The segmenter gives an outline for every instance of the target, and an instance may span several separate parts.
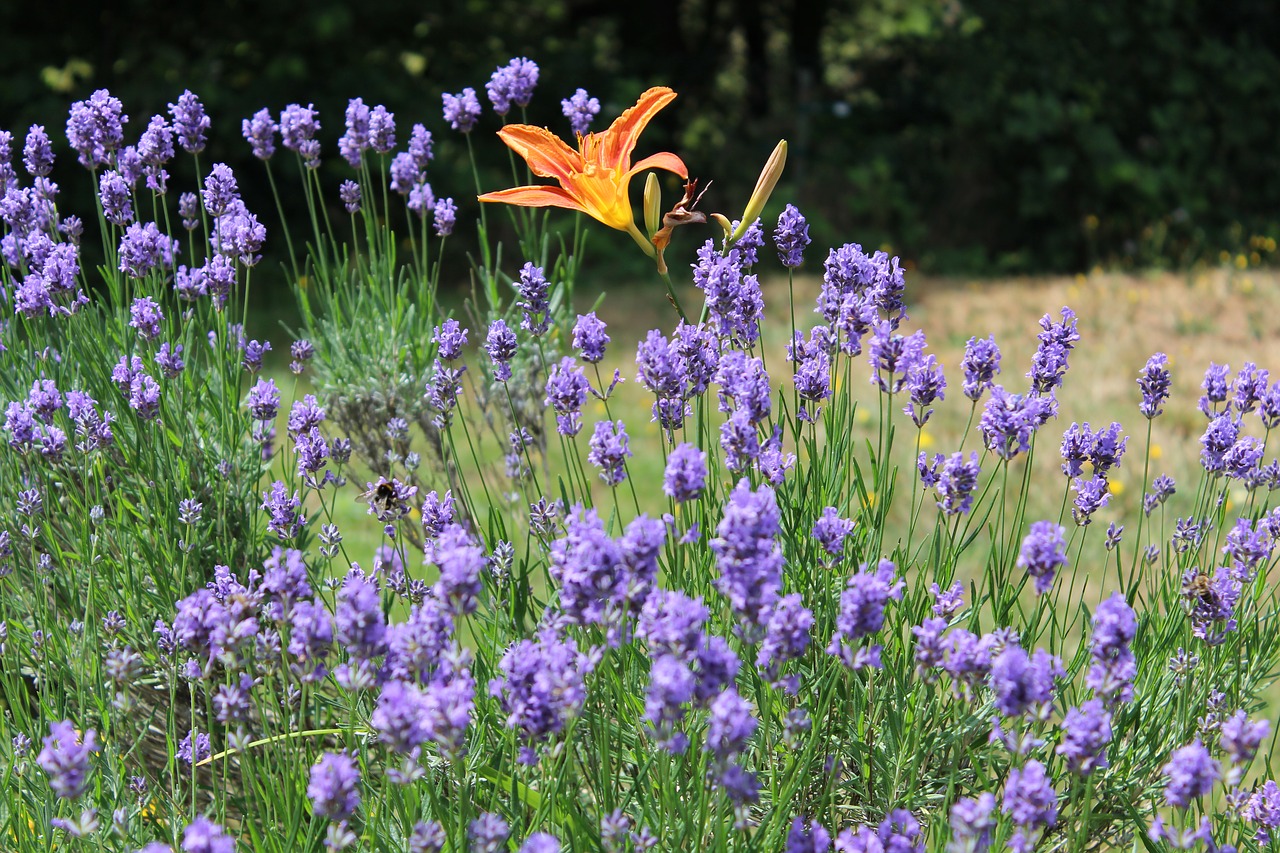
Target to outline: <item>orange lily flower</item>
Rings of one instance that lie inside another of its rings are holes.
[[[605,131],[578,137],[579,148],[575,151],[547,129],[528,125],[508,125],[497,132],[503,141],[526,161],[530,170],[539,177],[555,178],[561,186],[525,186],[479,195],[481,202],[499,202],[528,207],[560,207],[585,213],[610,227],[628,232],[650,257],[656,256],[654,246],[640,232],[635,223],[628,191],[631,178],[644,170],[656,168],[672,172],[687,180],[689,171],[679,156],[668,152],[654,154],[632,165],[631,155],[641,133],[653,117],[676,97],[676,93],[667,87],[655,87],[648,90]]]

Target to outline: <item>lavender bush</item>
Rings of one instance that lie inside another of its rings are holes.
[[[482,207],[472,251],[474,294],[456,318],[437,301],[442,243],[460,229],[451,193],[471,192],[471,178],[429,174],[436,132],[461,134],[469,151],[490,144],[476,89],[443,96],[443,113],[407,127],[382,106],[351,100],[337,144],[342,180],[319,169],[337,132],[308,104],[258,112],[241,126],[274,194],[301,192],[310,219],[299,232],[240,201],[239,186],[264,179],[200,159],[212,123],[189,91],[127,146],[125,107],[104,90],[72,106],[62,147],[41,128],[0,136],[0,198],[6,453],[0,459],[0,777],[0,843],[4,849],[525,851],[689,849],[817,851],[1182,849],[1265,846],[1280,820],[1280,788],[1264,778],[1274,734],[1261,710],[1280,652],[1272,571],[1280,511],[1269,506],[1280,463],[1265,460],[1269,433],[1280,421],[1280,385],[1255,365],[1209,367],[1199,408],[1202,470],[1173,478],[1152,468],[1151,427],[1170,394],[1166,356],[1137,365],[1131,426],[1072,423],[1057,449],[1037,438],[1062,411],[1078,322],[1070,309],[1044,316],[1030,365],[1004,364],[995,339],[973,337],[951,382],[908,317],[899,259],[849,243],[819,255],[800,210],[788,204],[775,225],[758,220],[786,159],[781,145],[740,216],[699,213],[693,185],[664,216],[656,179],[645,185],[644,233],[630,215],[625,181],[647,165],[682,173],[673,153],[637,162],[600,142],[629,127],[628,145],[670,96],[655,89],[599,137],[587,133],[601,106],[581,88],[561,102],[579,149],[555,157],[611,157],[624,171],[558,172],[544,137],[508,118],[535,96],[538,66],[522,57],[498,68],[485,89],[509,143],[530,166],[514,183],[549,174],[563,185],[477,193],[517,208]],[[632,235],[660,269],[673,302],[672,323],[638,340],[633,372],[601,368],[627,341],[572,299],[591,217]],[[303,330],[285,354],[244,335],[249,292],[270,230],[300,304]],[[92,276],[79,249],[95,230],[58,212],[53,157],[74,155],[89,173],[105,264]],[[812,314],[793,300],[783,341],[770,341],[759,277],[806,264],[822,266],[822,290]],[[685,224],[716,232],[689,258],[702,312],[680,310],[672,230]],[[961,405],[970,423],[943,454],[923,450],[923,427],[941,405]],[[338,503],[358,494],[381,541],[371,554],[350,547]],[[1143,468],[1129,533],[1118,525],[1110,471]],[[616,387],[632,378],[652,399],[645,416],[627,421]],[[501,252],[487,216],[508,211],[520,257]],[[1031,474],[1034,454],[1060,451],[1063,479],[1044,483]],[[578,209],[565,240],[531,206]],[[871,383],[878,416],[860,419],[853,385]],[[635,464],[638,438],[660,447],[661,466]],[[582,174],[620,189],[607,203],[583,189]]]

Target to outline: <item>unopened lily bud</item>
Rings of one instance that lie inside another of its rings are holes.
[[[644,221],[647,233],[651,238],[656,234],[661,225],[662,206],[660,185],[656,173],[650,171],[647,176],[643,196]]]
[[[713,213],[708,216],[718,224],[719,224],[723,230],[725,237],[728,238],[733,230],[731,221],[722,214],[717,213]]]
[[[737,228],[730,236],[729,241],[732,244],[742,237],[760,215],[780,178],[785,165],[787,150],[787,140],[780,140],[765,165],[762,171]]]

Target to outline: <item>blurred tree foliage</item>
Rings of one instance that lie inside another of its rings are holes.
[[[348,97],[393,109],[406,138],[409,125],[422,120],[437,134],[436,191],[466,202],[474,193],[465,171],[466,146],[440,119],[440,93],[472,86],[480,93],[493,68],[515,55],[538,60],[544,74],[527,120],[569,133],[558,103],[581,85],[601,100],[606,122],[648,85],[669,84],[682,95],[645,136],[644,150],[678,149],[697,176],[715,181],[704,205],[732,216],[741,207],[774,141],[789,138],[792,154],[778,199],[795,200],[811,218],[818,245],[854,238],[871,245],[889,244],[907,256],[942,270],[1073,269],[1101,260],[1137,264],[1188,264],[1249,233],[1274,233],[1279,216],[1280,21],[1270,0],[1035,0],[648,0],[454,0],[365,2],[257,0],[183,4],[128,0],[78,4],[53,2],[37,8],[11,3],[0,6],[0,126],[20,134],[37,122],[62,140],[67,104],[104,85],[126,103],[131,140],[186,87],[201,95],[216,123],[207,163],[220,159],[253,176],[257,168],[239,134],[239,120],[266,106],[276,112],[289,102],[314,103],[322,115],[326,181],[335,188],[346,173],[334,146]],[[504,149],[478,144],[486,187],[503,185],[511,173]],[[72,157],[64,156],[54,177],[71,190],[62,201],[73,205],[87,195]],[[482,143],[499,122],[488,114],[475,141]],[[250,197],[250,206],[267,213],[270,199]]]

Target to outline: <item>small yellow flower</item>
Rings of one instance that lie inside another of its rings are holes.
[[[1149,452],[1150,458],[1154,460],[1162,458],[1163,451],[1161,445],[1154,443],[1151,444]]]
[[[930,448],[934,446],[936,442],[932,435],[927,430],[921,430],[919,438],[920,438],[919,445],[922,450]]]
[[[1248,265],[1248,258],[1243,253],[1236,255],[1234,263],[1236,268],[1240,270],[1246,269]]]
[[[1108,489],[1111,494],[1118,496],[1124,493],[1125,488],[1123,482],[1118,480],[1112,480],[1108,482]]]

